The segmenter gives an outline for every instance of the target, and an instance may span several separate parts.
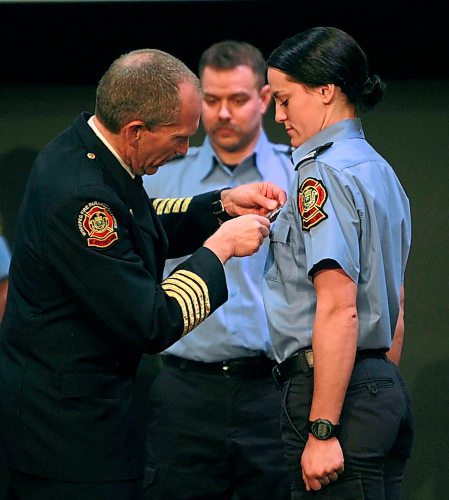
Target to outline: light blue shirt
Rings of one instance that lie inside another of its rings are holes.
[[[183,358],[206,362],[214,362],[240,357],[252,356],[264,353],[273,358],[271,345],[261,291],[263,271],[268,248],[267,238],[259,251],[250,257],[232,258],[225,264],[225,270],[229,293],[228,301],[216,311],[190,334],[174,344],[166,352]],[[276,145],[269,142],[266,135],[262,132],[253,154],[232,170],[226,167],[218,160],[207,137],[200,148],[190,148],[185,158],[171,162],[161,167],[154,176],[144,176],[144,185],[150,197],[185,197],[225,187],[234,187],[241,184],[265,180],[274,182],[287,191],[295,174],[290,158],[290,148],[285,145]],[[173,259],[166,262],[165,274],[169,273],[182,259]]]
[[[0,280],[4,279],[8,276],[10,261],[10,254],[8,246],[5,238],[0,234]]]
[[[324,129],[294,151],[292,157],[298,169],[288,202],[273,225],[270,237],[270,249],[264,273],[263,293],[276,360],[281,362],[302,348],[311,346],[317,296],[309,275],[312,267],[325,259],[333,259],[358,286],[357,307],[359,318],[358,349],[390,348],[399,312],[400,292],[411,242],[411,227],[409,201],[391,166],[365,140],[360,120],[348,119]],[[330,142],[334,143],[315,158],[306,155],[318,147]],[[300,198],[303,207],[302,214],[299,207]]]

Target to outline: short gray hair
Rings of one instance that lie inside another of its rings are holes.
[[[176,121],[180,106],[179,93],[179,88],[182,83],[190,83],[201,93],[200,83],[196,75],[181,61],[168,53],[155,49],[141,49],[132,51],[121,56],[113,62],[101,79],[97,87],[95,114],[105,127],[113,133],[118,133],[123,126],[133,120],[142,120],[149,129],[162,125],[172,124]]]

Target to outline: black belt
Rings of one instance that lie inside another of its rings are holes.
[[[276,363],[264,355],[248,357],[235,358],[218,362],[213,362],[209,363],[191,360],[172,355],[163,355],[162,358],[164,363],[181,369],[203,373],[219,373],[230,377],[234,376],[244,378],[260,378],[270,376],[272,370]]]
[[[274,367],[272,372],[277,388],[280,389],[285,382],[294,376],[301,373],[306,374],[306,375],[311,373],[314,365],[313,360],[313,351],[310,349],[303,349]],[[366,350],[358,350],[356,354],[355,362],[371,357],[384,358],[386,357],[385,351],[381,349],[368,349]]]

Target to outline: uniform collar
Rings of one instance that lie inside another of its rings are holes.
[[[263,159],[268,157],[271,152],[270,143],[263,129],[260,134],[252,155],[244,160],[244,162],[249,162],[250,167],[255,167],[262,178],[265,178],[268,173],[269,167],[269,162],[264,162]],[[201,174],[199,177],[202,182],[217,168],[221,168],[222,163],[217,156],[212,146],[208,136],[206,136],[198,156],[198,164],[201,165]],[[209,165],[207,169],[204,168],[205,165]]]
[[[93,115],[88,119],[87,123],[92,129],[97,136],[105,145],[117,159],[121,165],[128,173],[132,178],[135,178],[135,174],[131,170],[125,163],[118,153],[108,141],[95,124]]]
[[[109,174],[114,180],[118,189],[122,196],[127,196],[124,194],[127,190],[129,185],[134,185],[129,172],[125,170],[117,158],[100,138],[95,133],[93,129],[88,125],[88,121],[92,114],[84,112],[77,116],[73,124],[75,129],[79,135],[87,151],[86,155],[91,159],[95,159],[98,163],[102,165]]]
[[[334,142],[346,139],[360,138],[364,138],[364,134],[360,118],[356,118],[354,119],[350,119],[342,120],[333,125],[326,128],[317,133],[303,144],[294,150],[292,154],[292,161],[294,165],[297,165],[306,154],[324,144],[330,142]]]

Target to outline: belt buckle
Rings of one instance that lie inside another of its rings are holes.
[[[304,355],[309,368],[313,368],[314,365],[313,352],[312,350],[306,350],[305,352],[304,350]]]

